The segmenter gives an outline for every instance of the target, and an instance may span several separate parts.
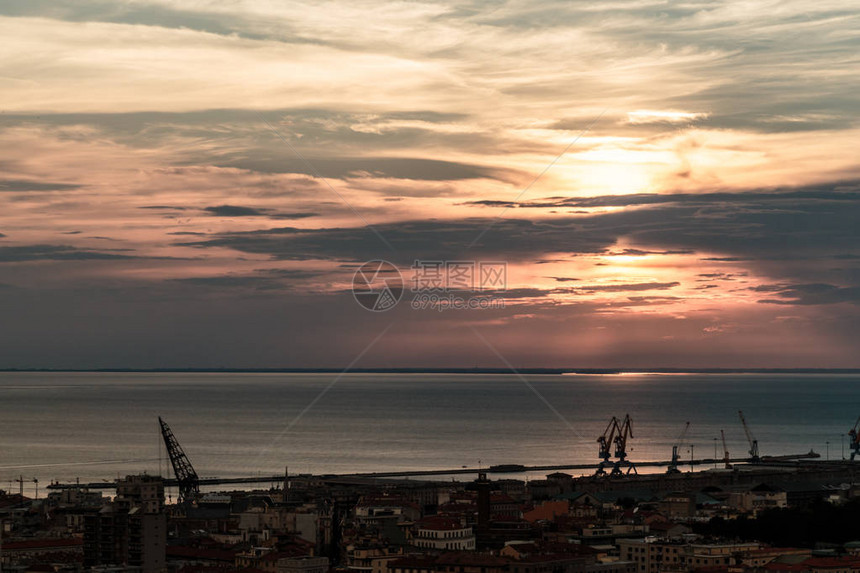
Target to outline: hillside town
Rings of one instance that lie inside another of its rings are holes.
[[[771,540],[714,535],[715,524],[753,524],[756,519],[792,511],[838,511],[856,506],[860,486],[805,483],[770,484],[766,483],[714,486],[685,491],[659,491],[643,488],[624,489],[626,482],[588,481],[558,471],[539,480],[490,479],[482,472],[475,481],[449,482],[405,480],[329,479],[307,475],[291,476],[267,490],[208,492],[181,503],[167,503],[163,478],[136,474],[117,480],[114,496],[80,486],[50,491],[46,497],[31,499],[19,493],[0,492],[0,561],[3,573],[165,573],[653,573],[860,572],[860,539],[852,539],[850,526],[839,542],[818,540],[788,545]]]

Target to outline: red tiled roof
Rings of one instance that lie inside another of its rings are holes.
[[[410,556],[398,559],[389,562],[388,566],[389,570],[393,568],[426,569],[432,568],[436,561],[436,559],[432,557],[420,556]]]
[[[447,552],[439,556],[437,560],[437,564],[444,565],[485,566],[503,566],[509,563],[507,559],[500,557],[468,551],[462,552]]]
[[[418,526],[423,529],[432,530],[453,530],[462,529],[465,527],[461,524],[460,520],[447,517],[437,516],[429,516],[418,521]]]
[[[477,506],[476,502],[462,501],[458,501],[456,502],[448,502],[440,505],[440,509],[453,510],[476,510]]]
[[[506,546],[506,548],[509,548],[519,553],[533,552],[538,550],[537,545],[533,542],[528,543],[517,543]]]
[[[571,543],[559,542],[545,542],[540,545],[542,550],[558,553],[574,554],[579,555],[593,555],[599,553],[590,546]]]
[[[566,559],[573,557],[593,556],[598,552],[591,547],[582,545],[562,542],[533,542],[531,543],[514,544],[507,546],[521,554],[529,554],[533,556],[537,555],[542,556],[541,561],[548,561]],[[542,557],[550,557],[547,559]]]
[[[540,553],[538,554],[531,554],[523,556],[519,561],[535,563],[560,562],[565,561],[586,559],[587,555],[578,555],[567,553]]]
[[[75,547],[83,546],[83,539],[79,538],[52,538],[48,539],[37,539],[18,541],[8,541],[3,543],[3,550],[6,551],[32,550]]]
[[[309,556],[310,552],[305,548],[294,546],[287,546],[280,550],[276,551],[272,551],[260,557],[262,561],[277,561],[278,559],[287,558],[302,557]]]
[[[802,562],[805,567],[820,568],[843,568],[847,567],[854,568],[860,568],[860,559],[853,557],[812,557]]]
[[[24,496],[17,494],[8,494],[0,499],[0,508],[12,507],[16,505],[20,505],[32,500]]]
[[[231,565],[230,567],[223,565],[212,565],[188,564],[177,570],[181,573],[223,573],[226,571],[236,571]],[[242,571],[250,571],[246,569]]]
[[[223,561],[232,563],[235,558],[235,552],[226,550],[206,548],[199,548],[183,546],[168,546],[166,549],[166,557],[190,559],[195,559],[211,561]]]
[[[797,564],[777,563],[772,562],[765,565],[764,564],[764,568],[770,571],[805,571],[806,568],[801,564]]]
[[[727,572],[730,568],[726,565],[713,565],[709,566],[704,566],[693,569],[697,573],[714,573]]]
[[[654,530],[663,531],[667,531],[671,529],[680,525],[669,521],[656,521],[648,525],[650,530]]]
[[[790,547],[762,547],[764,548],[752,549],[743,552],[741,556],[748,557],[778,555],[782,555],[788,553],[803,552],[807,552],[812,550]]]

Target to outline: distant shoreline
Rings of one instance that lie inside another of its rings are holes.
[[[319,373],[390,374],[510,374],[514,373],[538,375],[561,375],[566,374],[601,375],[624,374],[860,374],[860,368],[700,368],[696,369],[684,368],[520,368],[515,371],[508,368],[353,368],[346,371],[342,368],[157,368],[147,369],[125,368],[69,369],[9,368],[0,368],[0,373],[245,373],[249,374],[260,373],[308,374]]]

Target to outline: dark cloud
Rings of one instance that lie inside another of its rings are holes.
[[[126,254],[120,251],[132,251],[128,249],[114,249],[109,251],[103,250],[99,251],[80,248],[68,245],[36,244],[38,245],[14,246],[0,247],[0,263],[14,263],[34,261],[69,261],[102,260],[158,259],[168,259],[171,257],[149,257]]]
[[[327,273],[317,271],[302,269],[284,269],[274,268],[272,269],[259,269],[255,271],[260,274],[285,278],[300,279],[308,279],[322,276]]]
[[[220,217],[266,217],[278,219],[300,219],[318,216],[318,213],[306,212],[282,213],[266,208],[256,208],[232,205],[220,205],[207,207],[202,210],[211,216]]]
[[[0,247],[0,263],[48,260],[60,261],[67,260],[106,260],[139,258],[133,256],[122,254],[79,249],[75,247],[66,245],[30,245],[26,246],[18,246]]]
[[[716,262],[735,262],[743,260],[799,261],[805,258],[831,258],[834,251],[845,255],[851,246],[860,244],[860,194],[821,188],[780,192],[716,193],[700,195],[602,197],[576,200],[630,204],[641,200],[647,203],[640,208],[553,219],[503,219],[496,221],[478,218],[440,221],[408,221],[374,226],[394,246],[395,254],[389,253],[374,234],[363,228],[296,229],[290,227],[214,235],[206,241],[184,244],[200,248],[225,247],[279,259],[331,259],[347,261],[360,261],[389,256],[406,263],[415,258],[456,260],[465,257],[491,257],[514,261],[535,261],[553,253],[577,254],[606,253],[622,238],[639,246],[625,253],[689,254],[702,251],[727,255],[703,259]],[[492,223],[491,228],[473,249],[466,248]]]
[[[516,202],[511,201],[497,200],[479,200],[461,203],[459,205],[473,205],[477,206],[498,207],[515,208],[521,206],[521,204]]]
[[[430,260],[457,260],[471,254],[503,260],[525,260],[547,250],[547,241],[554,240],[556,251],[601,253],[615,241],[614,235],[596,230],[576,232],[569,226],[555,226],[520,220],[506,220],[499,222],[488,235],[484,245],[470,254],[466,248],[488,224],[485,219],[455,221],[411,221],[375,226],[376,230],[393,246],[395,252],[390,252],[374,233],[365,228],[300,229],[289,227],[256,231],[218,234],[209,240],[182,244],[199,248],[225,247],[248,253],[267,255],[274,259],[293,260],[325,259],[356,262],[389,257],[409,266],[415,259]]]
[[[425,146],[457,149],[480,148],[485,152],[499,143],[496,139],[476,133],[457,133],[433,129],[433,124],[464,120],[468,116],[420,110],[382,113],[370,118],[365,114],[325,109],[290,109],[265,111],[265,118],[278,133],[274,134],[258,111],[237,109],[215,109],[186,112],[69,113],[31,115],[27,114],[5,114],[5,126],[29,125],[64,126],[91,125],[118,143],[139,147],[156,147],[170,143],[181,137],[224,142],[224,148],[214,158],[208,150],[187,149],[174,157],[174,166],[210,165],[215,167],[245,169],[268,174],[301,174],[335,179],[368,176],[419,181],[456,181],[487,178],[517,184],[529,177],[518,170],[507,166],[495,167],[446,160],[401,156],[403,149],[419,149]],[[404,120],[426,124],[427,128],[407,127],[397,123]],[[368,122],[371,129],[359,130],[354,126]],[[282,141],[281,136],[290,142],[302,157]],[[355,149],[363,149],[363,154],[356,155]]]
[[[507,201],[483,200],[464,203],[469,205],[532,208],[582,207],[586,208],[643,206],[669,204],[700,205],[731,204],[740,203],[749,204],[789,203],[807,200],[842,202],[857,202],[860,198],[860,182],[849,180],[835,189],[831,186],[815,186],[799,190],[786,190],[731,192],[669,193],[664,194],[648,193],[565,198],[561,197],[518,203]]]
[[[169,279],[168,282],[214,289],[244,289],[256,291],[263,291],[290,290],[298,282],[319,277],[326,273],[320,271],[300,269],[267,268],[269,269],[257,269],[253,273],[245,274],[232,273],[223,275]]]
[[[699,260],[705,261],[716,262],[737,262],[748,261],[752,259],[737,257],[706,257]]]
[[[40,192],[63,191],[70,191],[80,189],[82,185],[60,183],[41,181],[33,181],[18,179],[0,179],[0,192]]]
[[[512,288],[506,290],[492,293],[492,296],[507,299],[528,299],[545,297],[553,292],[550,290],[535,288]]]
[[[636,256],[659,255],[679,255],[692,254],[695,252],[689,249],[656,251],[650,250],[627,248],[621,251],[606,253],[605,256]]]
[[[790,305],[825,305],[843,303],[849,303],[860,306],[860,286],[842,287],[830,284],[820,283],[812,283],[810,284],[776,285],[763,285],[750,289],[756,292],[771,293],[779,298],[761,299],[759,303]]]
[[[348,157],[339,157],[309,156],[307,159],[313,169],[309,167],[307,162],[290,154],[289,149],[273,151],[269,149],[250,155],[243,151],[232,158],[221,159],[213,163],[218,167],[230,167],[250,170],[258,172],[279,174],[298,173],[314,176],[319,175],[325,178],[342,179],[349,177],[371,176],[381,178],[432,181],[448,181],[489,178],[512,183],[520,180],[524,175],[514,170],[505,168],[493,168],[458,162],[419,158],[372,156],[352,158]]]
[[[600,292],[608,292],[612,293],[617,292],[637,291],[658,290],[667,290],[681,285],[675,281],[673,282],[654,282],[640,283],[618,284],[598,285],[578,286],[568,290],[567,292],[582,294]]]
[[[200,287],[225,288],[236,288],[267,291],[276,290],[287,290],[287,286],[283,283],[268,277],[258,276],[248,276],[226,275],[224,276],[196,277],[171,279],[172,282]]]
[[[740,278],[749,276],[747,272],[733,273],[714,272],[710,273],[701,273],[697,274],[697,282],[733,281],[736,281]]]
[[[860,272],[855,269],[832,269],[822,265],[836,256],[847,261],[860,254],[860,194],[837,190],[847,185],[835,184],[830,188],[740,193],[713,193],[682,200],[676,195],[665,198],[646,197],[648,204],[632,209],[594,213],[579,217],[528,220],[518,219],[471,219],[436,221],[408,221],[375,226],[394,248],[392,253],[366,228],[299,229],[288,227],[247,232],[214,234],[201,241],[182,243],[197,248],[223,247],[276,260],[334,260],[354,263],[383,257],[406,269],[416,260],[501,260],[514,263],[564,259],[545,259],[550,254],[606,256],[618,242],[637,245],[637,249],[619,250],[615,254],[717,253],[721,255],[701,258],[710,262],[730,264],[741,262],[758,274],[786,280],[789,285],[808,285],[832,281],[834,288],[801,286],[776,291],[764,302],[812,305],[851,300],[860,281]],[[551,294],[582,294],[675,288],[678,282],[617,285],[588,285],[552,290]],[[744,279],[744,271],[719,272],[700,273],[697,281],[716,281],[725,284]],[[466,247],[493,222],[493,226],[473,249]],[[528,297],[545,296],[549,291],[533,292]],[[625,203],[636,202],[636,197],[623,197]]]
[[[53,18],[73,22],[99,22],[148,26],[178,29],[189,29],[214,34],[229,36],[240,36],[252,39],[270,39],[274,37],[296,43],[323,43],[320,41],[304,36],[301,31],[292,29],[286,22],[280,22],[275,35],[255,33],[243,28],[235,17],[227,18],[216,13],[183,10],[171,7],[151,4],[136,6],[132,4],[122,4],[101,0],[91,0],[87,2],[78,2],[71,0],[4,0],[0,5],[0,14],[23,17],[28,16]]]
[[[627,297],[629,302],[642,305],[647,304],[664,304],[683,301],[683,297],[663,296],[630,296],[632,297]]]
[[[188,207],[181,206],[159,205],[151,205],[149,206],[143,206],[139,207],[140,209],[153,210],[177,210],[181,211],[191,209]]]
[[[225,217],[234,217],[255,216],[253,217],[265,216],[266,209],[262,210],[254,208],[230,205],[222,205],[218,206],[207,207],[202,209],[212,216]]]

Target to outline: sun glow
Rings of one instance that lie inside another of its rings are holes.
[[[607,163],[591,164],[583,169],[575,171],[574,177],[579,187],[595,194],[628,194],[646,192],[652,188],[654,179],[647,166],[637,164],[618,162],[620,163]]]

